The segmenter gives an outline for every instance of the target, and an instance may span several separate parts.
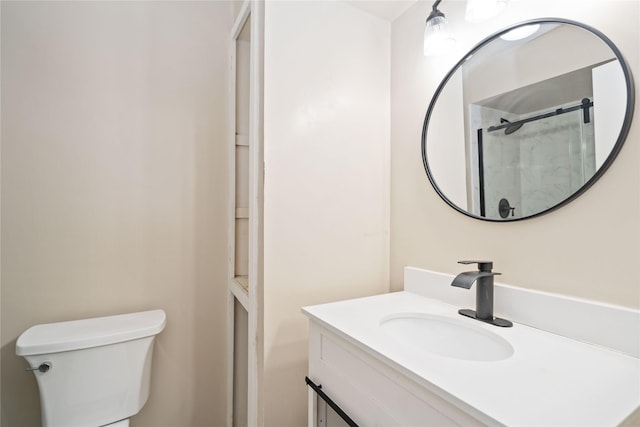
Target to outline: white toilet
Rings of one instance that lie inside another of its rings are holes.
[[[129,425],[129,418],[139,412],[148,399],[154,337],[164,329],[166,322],[166,314],[162,309],[143,312],[89,319],[37,325],[26,330],[18,339],[16,345],[16,354],[24,357],[35,374],[39,389],[43,427],[125,427]]]

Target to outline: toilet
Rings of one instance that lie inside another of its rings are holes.
[[[165,328],[167,314],[162,310],[147,311],[113,316],[36,325],[21,334],[16,343],[16,354],[25,358],[36,378],[39,389],[43,427],[128,427],[130,418],[139,412],[148,399],[154,338]]]

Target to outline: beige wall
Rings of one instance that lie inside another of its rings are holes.
[[[27,327],[39,323],[163,308],[169,320],[155,347],[150,399],[141,413],[132,419],[132,427],[223,426],[225,405],[226,215],[226,170],[228,35],[233,14],[229,2],[2,2],[2,286],[1,290],[2,427],[40,426],[37,387],[32,375],[21,371],[27,364],[15,355],[15,340]]]
[[[640,220],[640,110],[637,106],[633,124],[626,143],[614,164],[590,190],[562,209],[544,216],[522,222],[497,224],[474,220],[456,212],[443,202],[428,183],[420,154],[421,128],[429,101],[439,82],[453,64],[480,39],[512,23],[537,17],[557,16],[583,22],[606,33],[622,51],[632,69],[636,82],[640,82],[640,3],[636,1],[556,1],[522,0],[512,2],[503,15],[481,24],[464,23],[464,2],[442,2],[442,9],[452,24],[459,41],[457,50],[449,57],[427,58],[421,55],[422,32],[430,4],[418,2],[392,24],[391,133],[391,278],[393,290],[402,287],[402,268],[408,265],[452,273],[464,270],[455,261],[476,258],[494,260],[496,271],[502,272],[501,281],[509,284],[607,302],[636,308],[640,307]]]
[[[2,270],[1,243],[0,246],[0,425],[2,422],[3,417],[2,412],[2,396],[1,389],[2,391],[1,373],[2,359],[1,342],[2,318],[1,314],[2,300],[1,284]],[[1,194],[2,178],[1,180],[2,172],[1,162],[2,154],[2,137],[1,133],[2,125],[2,115],[0,114],[0,192]],[[2,97],[1,93],[2,65],[2,56],[0,53],[0,111],[1,113],[1,101]],[[0,243],[1,241],[2,232],[1,221],[2,216],[1,212],[2,200],[0,193]],[[2,23],[2,8],[0,5],[0,47],[1,45]],[[0,49],[1,54],[1,47]]]
[[[264,265],[264,395],[265,427],[298,427],[306,425],[307,393],[304,378],[307,373],[308,320],[299,310],[303,306],[386,292],[388,288],[389,126],[389,56],[390,24],[342,2],[267,2],[265,12],[265,154]]]

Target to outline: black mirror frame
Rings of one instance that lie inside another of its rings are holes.
[[[460,59],[446,75],[437,88],[431,100],[424,120],[421,145],[423,163],[428,179],[439,196],[450,206],[457,211],[469,217],[490,222],[510,222],[519,221],[536,217],[550,213],[566,205],[584,193],[603,175],[613,162],[622,148],[630,130],[635,104],[635,94],[634,83],[630,68],[619,49],[610,39],[597,29],[582,23],[562,18],[542,18],[525,21],[508,27],[485,38]],[[426,153],[426,139],[429,122],[437,101],[444,88],[455,72],[474,54],[487,44],[504,34],[516,28],[534,24],[547,24],[550,23],[572,25],[586,30],[599,37],[614,53],[622,68],[627,89],[627,103],[625,111],[625,115],[620,133],[610,153],[607,158],[593,176],[579,189],[561,202],[547,209],[528,216],[509,219],[497,219],[478,216],[466,211],[449,200],[437,184],[429,166]]]

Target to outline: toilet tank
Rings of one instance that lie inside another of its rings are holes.
[[[163,330],[166,323],[166,315],[163,309],[97,318],[38,325],[29,328],[17,339],[16,354],[24,357],[33,369],[45,363],[52,367],[45,372],[34,370],[39,389],[43,427],[94,427],[106,425],[135,415],[144,405],[148,398],[154,337]]]

